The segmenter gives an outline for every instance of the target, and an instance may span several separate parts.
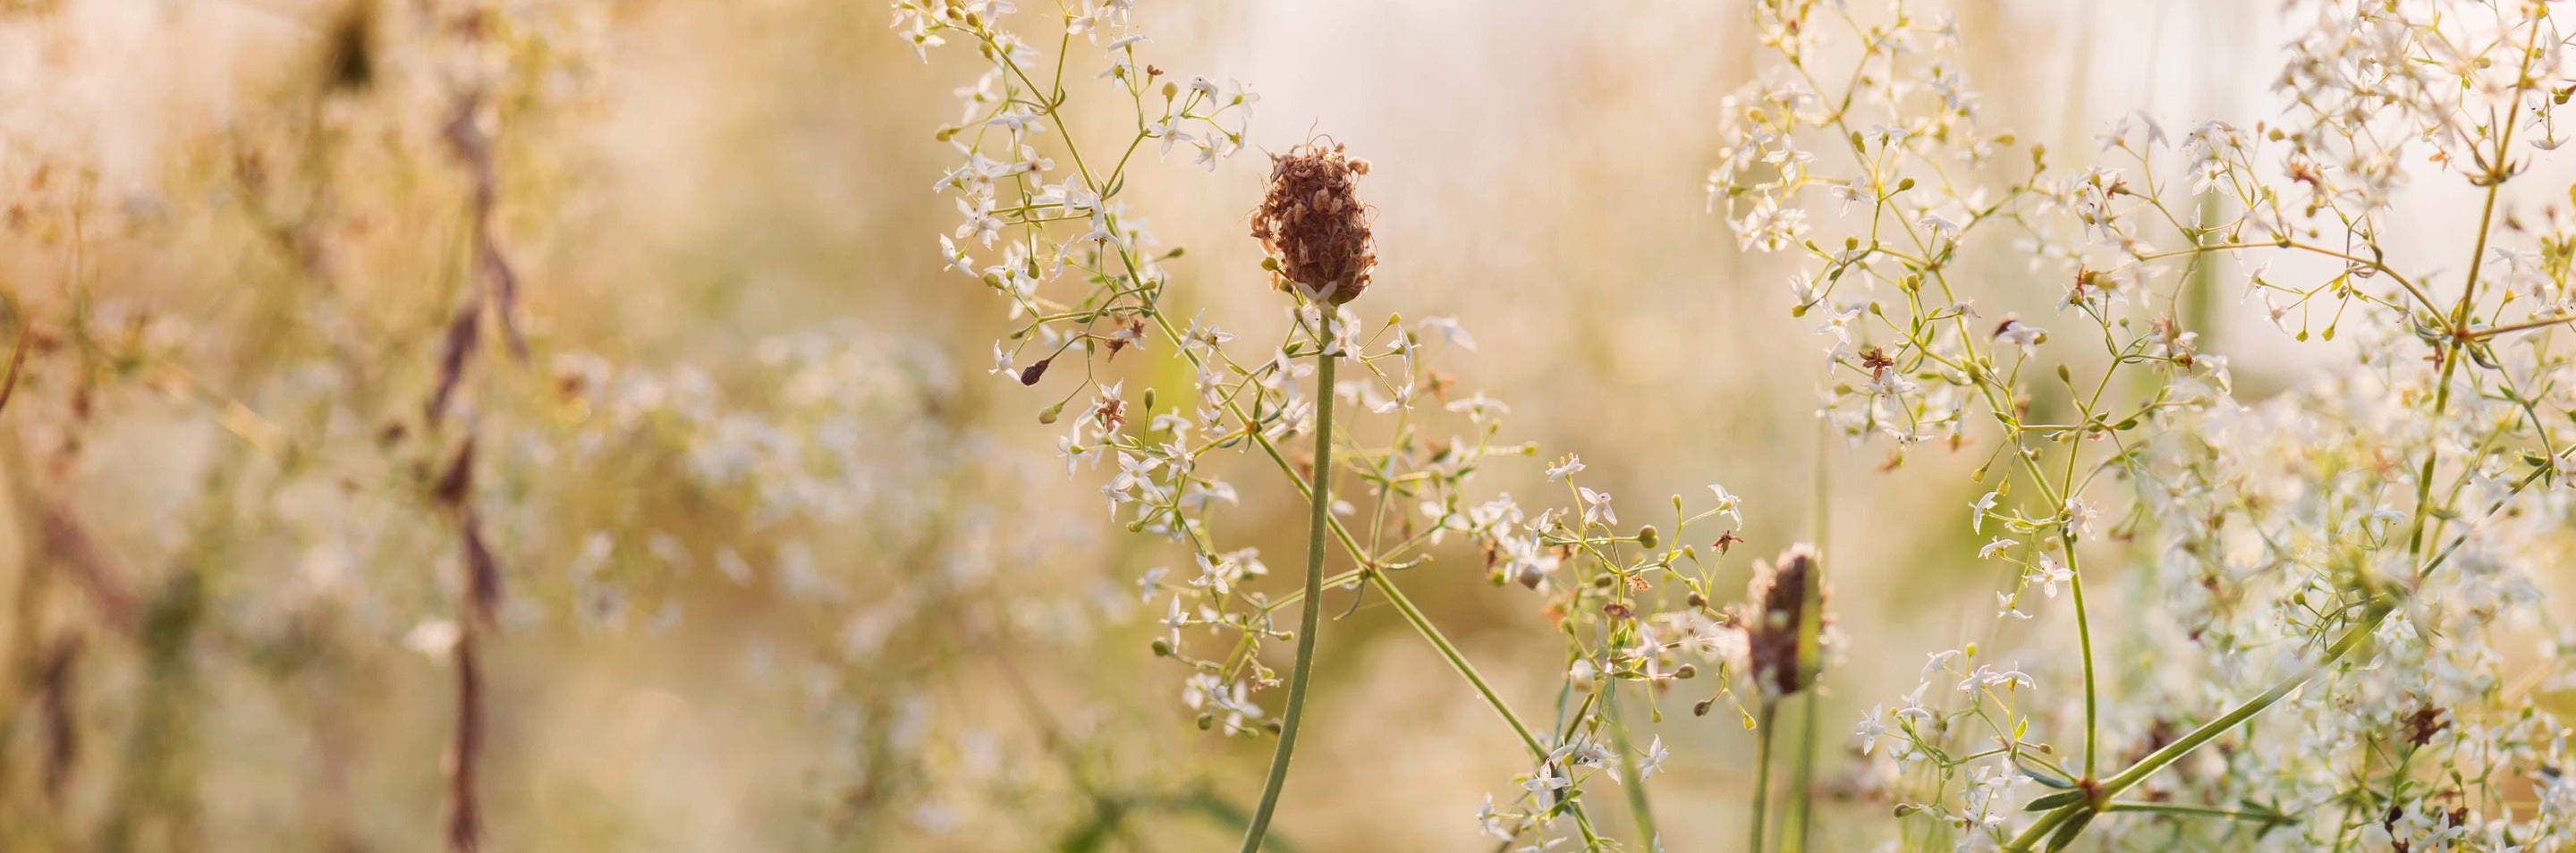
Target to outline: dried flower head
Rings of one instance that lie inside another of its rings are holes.
[[[1273,158],[1273,171],[1265,197],[1253,214],[1252,236],[1261,241],[1272,262],[1265,265],[1318,299],[1338,306],[1358,298],[1367,289],[1375,262],[1368,207],[1358,197],[1355,180],[1369,171],[1368,161],[1347,156],[1342,145],[1326,146],[1309,141]]]
[[[1801,667],[1800,636],[1810,617],[1807,611],[1807,586],[1814,581],[1815,555],[1811,546],[1801,543],[1790,547],[1769,563],[1757,562],[1747,588],[1746,611],[1737,617],[1746,632],[1750,664],[1757,683],[1765,694],[1780,696],[1795,694],[1814,682],[1814,667]],[[1818,615],[1822,614],[1825,592],[1820,586],[1815,592]],[[1815,626],[1821,643],[1822,624]]]

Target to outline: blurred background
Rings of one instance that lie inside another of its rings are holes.
[[[629,0],[0,0],[0,274],[7,340],[27,353],[0,425],[9,501],[0,535],[0,850],[427,850],[454,831],[450,771],[471,762],[482,846],[498,850],[1196,850],[1232,842],[1271,745],[1198,731],[1178,699],[1186,672],[1151,657],[1134,579],[1189,555],[1104,518],[1093,473],[1067,477],[1036,414],[1056,397],[986,374],[1003,304],[939,264],[953,201],[930,190],[954,155],[932,136],[974,74],[961,56],[915,57],[875,3]],[[1912,688],[1925,651],[1999,641],[2045,678],[2066,675],[2047,616],[2023,635],[1984,637],[2000,576],[1965,525],[1977,454],[1817,446],[1812,322],[1788,318],[1787,266],[1742,252],[1704,193],[1721,99],[1764,67],[1739,2],[1139,3],[1150,60],[1184,78],[1240,79],[1262,95],[1249,129],[1256,155],[1324,132],[1370,160],[1381,268],[1366,311],[1456,317],[1479,344],[1446,367],[1514,408],[1503,439],[1582,454],[1588,482],[1643,510],[1717,482],[1743,496],[1755,554],[1807,535],[1819,451],[1829,471],[1827,538],[1844,656],[1827,683],[1824,850],[1875,844],[1889,804],[1859,796],[1848,720]],[[1528,768],[1510,734],[1379,601],[1327,625],[1307,730],[1276,833],[1299,850],[1483,850],[1474,809]],[[1960,1],[1959,26],[1987,122],[2080,159],[2105,122],[2144,108],[2176,135],[2199,118],[2266,119],[2284,24],[2267,4]],[[1170,246],[1177,303],[1238,329],[1279,321],[1245,228],[1268,164],[1246,155],[1205,173],[1181,159],[1140,169],[1126,200]],[[1516,703],[1551,702],[1562,658],[1533,597],[1489,586],[1471,553],[1411,571],[1410,589]],[[1730,716],[1690,717],[1687,696],[1632,724],[1673,751],[1654,801],[1670,849],[1731,849],[1741,834],[1752,741]],[[2335,350],[2292,345],[2251,307],[2220,299],[2201,348],[2234,356],[2240,398],[2278,390]],[[1281,567],[1295,564],[1304,508],[1274,480],[1245,476],[1241,529]],[[2046,316],[2056,285],[1993,246],[1969,265],[2026,316]],[[515,303],[476,302],[488,243],[517,283]],[[478,543],[503,583],[490,625],[472,615]],[[1489,471],[1487,488],[1536,494],[1542,460]],[[472,329],[447,411],[431,415],[459,327]],[[2458,198],[2425,188],[2425,241],[2441,239]],[[460,662],[470,646],[479,711],[460,711]],[[1022,0],[1024,30],[1045,31],[1054,4]],[[490,227],[475,226],[487,166]]]

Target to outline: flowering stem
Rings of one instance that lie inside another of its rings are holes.
[[[1548,748],[1536,738],[1504,699],[1490,688],[1473,666],[1385,575],[1383,570],[1365,565],[1357,571],[1388,598],[1405,620],[1440,653],[1456,672],[1469,682],[1484,700],[1510,726],[1535,757],[1544,758]],[[1301,493],[1314,497],[1316,488],[1289,463],[1268,434],[1257,430],[1249,434],[1255,443]],[[1367,553],[1340,521],[1327,515],[1323,517],[1332,535],[1353,555],[1363,555]],[[1154,310],[1148,315],[1167,339],[1177,342],[1186,340],[1162,311]],[[1587,840],[1598,841],[1579,801],[1567,806]],[[1228,412],[1238,420],[1250,421],[1232,400],[1223,402]],[[1310,602],[1320,595],[1320,583],[1296,594]],[[1196,366],[1203,366],[1199,356],[1183,346],[1178,349]]]
[[[1759,703],[1757,727],[1758,728],[1756,770],[1750,820],[1751,834],[1746,853],[1763,853],[1764,825],[1767,815],[1769,778],[1775,729],[1774,724],[1777,699],[1765,698]]]
[[[1331,445],[1337,357],[1333,349],[1330,308],[1318,327],[1318,406],[1315,418],[1314,474],[1311,479],[1308,551],[1297,648],[1282,726],[1263,790],[1241,846],[1242,853],[1254,853],[1260,849],[1289,768],[1303,710],[1319,624],[1322,573],[1330,515]]]

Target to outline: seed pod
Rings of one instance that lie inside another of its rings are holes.
[[[1281,278],[1326,302],[1339,306],[1358,298],[1369,285],[1375,262],[1369,209],[1356,192],[1355,179],[1369,171],[1365,161],[1345,156],[1343,146],[1307,143],[1273,157],[1273,171],[1265,197],[1253,213],[1251,235],[1261,242]]]

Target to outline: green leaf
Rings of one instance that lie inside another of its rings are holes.
[[[2086,793],[2081,790],[2065,790],[2060,792],[2038,798],[2025,805],[2025,811],[2048,811],[2085,801]]]
[[[2050,837],[2044,848],[2047,851],[2056,851],[2062,849],[2072,842],[2089,823],[2094,816],[2092,811],[2087,810],[2076,814],[2054,832]]]
[[[2025,764],[2020,764],[2017,760],[2016,768],[2025,776],[2048,788],[2062,791],[2074,788],[2074,783],[2070,780],[2063,779],[2045,771]]]

